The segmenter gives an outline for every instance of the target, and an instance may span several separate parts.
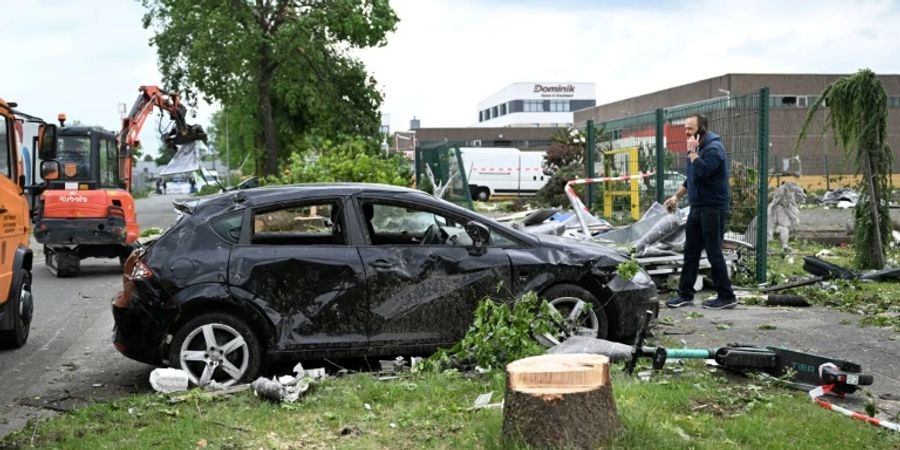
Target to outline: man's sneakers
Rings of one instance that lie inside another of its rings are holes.
[[[702,307],[706,309],[715,309],[713,310],[730,309],[737,307],[737,299],[733,298],[729,300],[725,300],[717,298],[712,298],[702,303]]]
[[[676,295],[671,298],[665,302],[665,305],[670,308],[677,308],[685,306],[693,306],[693,299],[686,299],[680,296],[681,295]]]

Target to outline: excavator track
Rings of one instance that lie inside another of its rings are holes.
[[[49,272],[58,278],[64,278],[77,276],[80,270],[80,259],[75,251],[66,249],[61,249],[55,250],[45,247],[45,263]]]

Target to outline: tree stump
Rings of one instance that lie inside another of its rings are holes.
[[[587,354],[548,354],[514,361],[507,366],[507,385],[504,407],[502,432],[504,439],[537,448],[557,448],[596,449],[606,444],[622,430],[613,394],[609,370],[609,360],[606,356]]]

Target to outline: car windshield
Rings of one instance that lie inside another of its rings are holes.
[[[59,147],[58,160],[62,169],[61,180],[76,181],[83,181],[91,179],[91,140],[89,136],[67,136],[59,138]]]

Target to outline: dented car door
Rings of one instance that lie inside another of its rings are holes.
[[[486,296],[500,297],[510,282],[510,260],[502,248],[488,248],[476,252],[463,228],[466,218],[428,206],[377,198],[360,198],[357,203],[367,236],[367,244],[359,247],[365,273],[365,282],[370,311],[369,320],[369,344],[376,353],[379,348],[402,346],[413,352],[416,348],[450,344],[461,339],[472,322],[478,302]]]
[[[364,272],[359,255],[348,239],[343,198],[324,198],[257,208],[251,213],[249,231],[232,250],[229,267],[229,287],[236,296],[249,298],[266,312],[275,327],[275,351],[365,347],[367,310],[365,300]]]

